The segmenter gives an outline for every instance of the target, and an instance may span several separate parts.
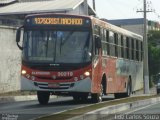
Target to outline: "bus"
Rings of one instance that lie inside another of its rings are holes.
[[[17,30],[16,39],[17,45],[22,51],[21,85],[21,90],[36,91],[38,100],[40,104],[47,104],[51,95],[66,95],[73,96],[73,100],[78,101],[86,101],[90,95],[93,102],[101,102],[103,95],[114,94],[115,98],[128,97],[134,92],[143,88],[143,40],[141,36],[108,23],[97,18],[90,16],[63,14],[44,14],[36,14],[25,16],[24,25]]]

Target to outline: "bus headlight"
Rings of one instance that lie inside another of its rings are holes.
[[[87,71],[83,74],[88,77],[89,75],[90,77],[90,72],[88,71]]]
[[[26,70],[22,70],[21,72],[23,75],[27,73]]]

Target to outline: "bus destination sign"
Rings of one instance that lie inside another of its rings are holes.
[[[41,25],[77,25],[78,26],[83,25],[83,19],[81,18],[60,18],[54,17],[56,18],[51,17],[53,18],[49,17],[35,17],[37,18],[33,18],[33,20],[34,24]]]

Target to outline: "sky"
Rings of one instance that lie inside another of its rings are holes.
[[[139,11],[143,11],[143,1],[145,0],[95,0],[96,7],[96,11],[98,15],[99,18],[105,18],[110,20],[111,19],[121,19],[138,18],[143,18],[143,13],[141,12],[136,12]],[[156,21],[160,23],[160,0],[146,0],[147,2],[147,10],[152,11],[154,12],[148,12],[147,15],[147,19],[149,20]],[[92,5],[92,0],[88,0],[88,4],[89,3],[91,7]]]

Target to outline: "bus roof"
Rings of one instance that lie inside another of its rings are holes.
[[[91,17],[91,18],[94,22],[94,23],[99,25],[104,28],[108,29],[114,32],[114,31],[123,35],[129,36],[132,37],[143,40],[143,37],[140,35],[130,31],[117,26],[109,23],[107,22],[94,17]]]

